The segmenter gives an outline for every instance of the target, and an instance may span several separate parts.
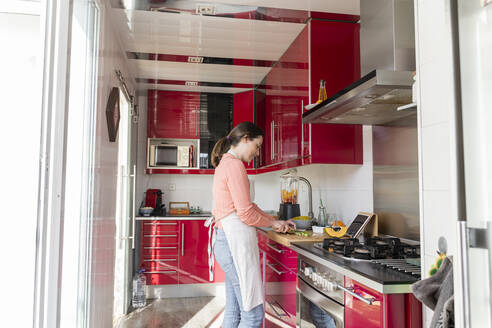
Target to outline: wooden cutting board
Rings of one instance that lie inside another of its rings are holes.
[[[313,234],[310,230],[311,236],[300,236],[293,234],[284,234],[275,232],[271,230],[267,232],[267,236],[271,239],[285,246],[290,247],[291,243],[304,242],[322,242],[326,238],[330,238],[326,233],[320,234]]]

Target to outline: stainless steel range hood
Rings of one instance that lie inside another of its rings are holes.
[[[372,0],[370,1],[361,1],[361,30],[360,34],[361,44],[361,70],[364,75],[361,79],[341,90],[323,102],[313,107],[303,115],[303,123],[361,124],[368,125],[382,125],[415,114],[415,108],[407,105],[412,103],[412,94],[413,72],[415,68],[414,23],[413,0]]]

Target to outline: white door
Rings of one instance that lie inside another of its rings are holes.
[[[466,210],[466,225],[470,234],[469,247],[465,244],[458,246],[465,251],[463,258],[468,260],[468,264],[463,268],[464,284],[468,289],[464,291],[469,296],[465,298],[464,306],[458,308],[465,316],[463,323],[466,327],[490,327],[492,323],[491,318],[491,311],[492,243],[492,230],[492,106],[492,0],[458,0],[459,53],[461,76],[461,95],[463,126],[463,151]],[[488,250],[486,244],[474,238],[476,231],[482,232],[488,241]],[[466,234],[463,228],[461,236],[466,240]]]
[[[116,320],[128,312],[131,301],[132,289],[133,263],[133,250],[135,247],[135,240],[134,236],[135,226],[135,218],[134,211],[135,203],[134,199],[135,193],[135,156],[131,156],[135,149],[135,147],[132,142],[132,122],[131,118],[132,110],[132,104],[127,94],[120,89],[119,94],[119,102],[120,116],[119,129],[117,133],[118,149],[118,179],[116,203],[116,242],[114,292],[114,306],[113,319]]]

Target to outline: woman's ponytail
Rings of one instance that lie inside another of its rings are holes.
[[[225,153],[229,150],[230,146],[230,141],[229,136],[227,136],[220,139],[219,140],[215,145],[212,151],[211,156],[211,161],[212,165],[214,168],[218,166],[223,155]]]
[[[229,150],[231,146],[236,146],[240,142],[243,137],[247,137],[248,139],[252,140],[260,136],[264,136],[263,130],[257,126],[253,123],[245,121],[241,123],[234,127],[228,135],[220,139],[215,145],[212,151],[211,156],[211,163],[214,168],[218,166],[223,155]]]

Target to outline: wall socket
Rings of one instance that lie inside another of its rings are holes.
[[[170,183],[168,186],[169,190],[171,191],[175,191],[176,189],[176,185],[174,183]]]
[[[197,4],[196,7],[196,14],[209,15],[215,15],[216,11],[216,9],[215,5],[205,4]]]

